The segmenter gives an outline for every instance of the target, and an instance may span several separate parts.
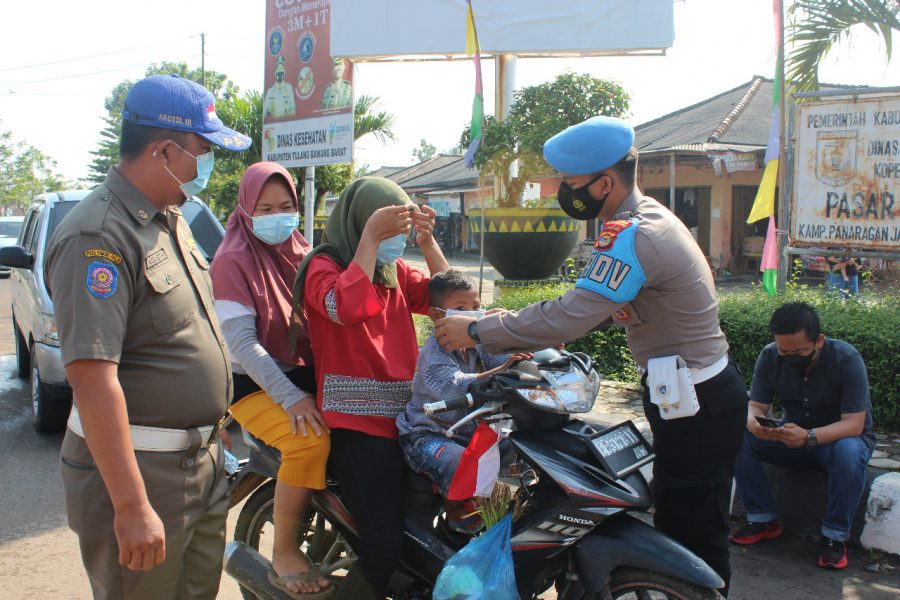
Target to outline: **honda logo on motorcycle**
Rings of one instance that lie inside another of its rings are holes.
[[[572,523],[581,524],[583,525],[594,526],[594,522],[587,519],[583,519],[566,515],[560,514],[558,517],[560,520]]]

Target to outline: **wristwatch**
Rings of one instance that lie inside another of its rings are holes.
[[[816,446],[818,442],[816,434],[814,429],[807,429],[807,438],[806,447],[812,448]]]
[[[477,343],[481,342],[477,332],[477,321],[474,321],[469,324],[467,331],[468,336],[472,339]]]

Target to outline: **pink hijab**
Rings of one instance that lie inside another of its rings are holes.
[[[238,205],[229,218],[224,239],[216,254],[210,270],[215,299],[232,301],[255,308],[258,339],[269,354],[283,363],[301,365],[312,365],[312,355],[308,337],[302,329],[293,348],[289,341],[293,283],[299,265],[312,247],[298,231],[294,231],[289,239],[275,247],[259,240],[253,233],[252,218],[262,188],[272,178],[281,177],[291,192],[296,207],[298,198],[292,179],[284,167],[271,161],[252,164],[245,172],[240,183]]]

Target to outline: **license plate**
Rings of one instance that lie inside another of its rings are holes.
[[[589,447],[595,456],[601,463],[607,472],[621,478],[629,474],[653,460],[655,456],[649,444],[631,420],[622,423],[590,436],[587,440]]]

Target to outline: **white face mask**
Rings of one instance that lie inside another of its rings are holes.
[[[443,311],[446,317],[457,316],[473,317],[474,318],[479,319],[483,318],[486,314],[484,310],[468,311],[453,309],[437,309]]]

